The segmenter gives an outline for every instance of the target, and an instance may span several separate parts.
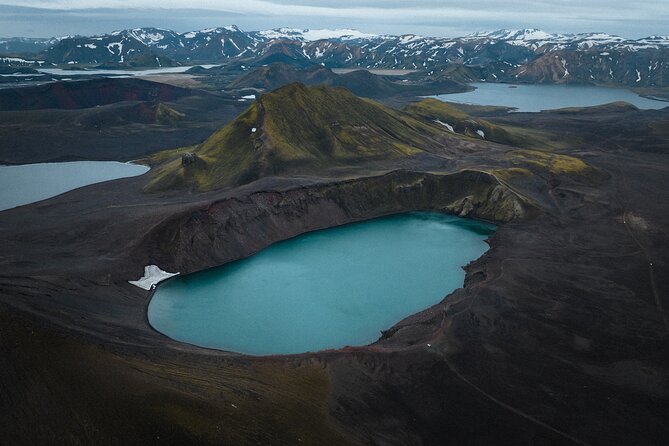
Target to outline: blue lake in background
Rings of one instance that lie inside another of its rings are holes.
[[[533,112],[570,107],[583,107],[600,105],[620,101],[627,102],[641,109],[661,109],[669,106],[669,102],[645,98],[627,89],[577,85],[546,85],[542,84],[530,85],[515,85],[500,83],[473,83],[474,90],[469,92],[432,96],[443,101],[475,105],[488,105],[514,107],[520,112]]]

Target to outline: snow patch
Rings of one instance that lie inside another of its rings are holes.
[[[180,274],[179,272],[175,273],[171,273],[161,270],[158,266],[154,265],[147,265],[144,269],[144,275],[139,280],[127,282],[145,290],[149,290],[154,288],[160,282],[174,276]]]
[[[435,122],[447,128],[450,132],[455,133],[453,126],[452,126],[449,124],[441,121],[437,119]]]
[[[483,130],[477,130],[476,133],[483,139],[485,139],[485,134]]]
[[[229,41],[238,51],[242,51],[241,50],[237,44],[236,44],[232,38],[230,38]],[[224,44],[225,39],[222,39],[222,44]]]
[[[123,44],[118,42],[113,42],[115,43],[109,43],[107,46],[108,51],[113,55],[117,53],[111,48],[115,48],[119,55],[123,54],[122,53],[123,48]]]
[[[251,133],[255,133],[257,132],[257,128],[255,127],[254,126],[251,130]]]
[[[561,62],[564,70],[563,78],[566,78],[570,74],[567,68],[567,63],[565,59],[561,58]]]

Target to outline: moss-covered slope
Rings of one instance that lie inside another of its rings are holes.
[[[308,87],[301,84],[291,84],[261,97],[236,119],[215,133],[194,150],[188,160],[177,158],[157,168],[147,191],[187,187],[207,190],[248,183],[264,176],[320,172],[324,169],[345,166],[357,166],[368,162],[408,157],[441,145],[445,132],[440,127],[423,121],[408,114],[390,109],[374,102],[361,99],[344,89],[320,86]]]
[[[456,133],[471,137],[484,139],[504,144],[516,144],[515,138],[506,130],[500,126],[491,123],[485,120],[475,118],[462,111],[453,105],[436,99],[429,98],[422,101],[408,105],[405,109],[406,112],[418,117],[440,123],[440,124]]]

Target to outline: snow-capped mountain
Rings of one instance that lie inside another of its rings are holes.
[[[550,34],[537,29],[522,29],[520,30],[500,30],[489,32],[478,32],[465,37],[464,39],[497,41],[519,46],[523,46],[539,52],[566,50],[587,50],[592,48],[607,49],[625,49],[631,51],[646,49],[658,49],[669,46],[669,39],[664,36],[654,36],[635,40],[622,38],[622,37],[601,32],[573,34]]]
[[[468,68],[470,75],[490,81],[561,82],[590,82],[645,86],[669,86],[669,37],[655,36],[633,40],[603,33],[553,34],[534,29],[504,30],[480,32],[457,38],[435,38],[410,34],[398,36],[368,34],[353,29],[317,30],[282,28],[264,31],[245,32],[234,25],[182,33],[156,28],[143,28],[117,31],[107,34],[89,37],[76,36],[50,40],[48,44],[25,42],[24,53],[38,53],[33,57],[54,64],[73,64],[143,66],[187,65],[235,61],[242,65],[261,65],[279,61],[299,66],[321,64],[330,67],[386,68],[423,70],[429,75],[438,75],[449,65],[458,64]],[[21,51],[3,51],[0,41],[0,53],[7,56],[21,56]]]
[[[192,61],[200,62],[209,61],[218,62],[243,55],[248,52],[253,53],[261,41],[250,33],[244,32],[233,26],[182,33],[154,28],[143,28],[117,31],[107,34],[89,37],[78,37],[63,39],[45,51],[44,56],[46,60],[56,64],[123,64],[136,65],[140,62],[148,62],[150,66],[156,66],[175,63],[186,64]]]
[[[64,37],[58,38],[29,38],[16,37],[12,38],[0,38],[0,53],[5,54],[37,53],[45,50],[56,43]]]

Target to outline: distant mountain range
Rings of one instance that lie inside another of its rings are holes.
[[[16,66],[41,64],[64,65],[125,66],[130,67],[234,63],[255,66],[277,61],[305,67],[318,64],[333,68],[371,68],[424,70],[430,75],[438,75],[454,63],[470,68],[475,77],[490,81],[562,83],[579,82],[646,87],[664,87],[669,85],[669,36],[654,36],[633,40],[602,33],[570,34],[551,34],[534,29],[481,32],[458,38],[437,38],[408,35],[397,36],[366,34],[355,30],[303,30],[283,28],[265,31],[246,32],[233,26],[182,33],[154,28],[141,28],[88,37],[78,36],[46,39],[0,38],[0,64]]]

